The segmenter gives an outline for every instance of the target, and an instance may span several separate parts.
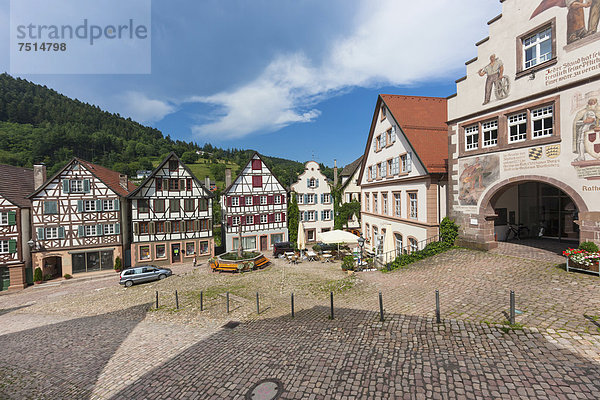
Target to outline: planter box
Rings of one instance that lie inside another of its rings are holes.
[[[584,271],[594,273],[599,275],[600,277],[600,270],[598,262],[589,266],[586,265],[573,262],[569,257],[567,257],[566,264],[566,269],[568,273],[571,270]]]

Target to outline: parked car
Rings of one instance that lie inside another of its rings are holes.
[[[163,279],[172,275],[172,270],[168,268],[161,268],[157,266],[149,265],[145,266],[141,266],[133,268],[129,268],[122,271],[120,275],[120,279],[119,283],[127,287],[131,287],[135,283],[140,283]]]
[[[273,249],[273,256],[276,257],[285,253],[286,252],[293,252],[294,250],[294,244],[291,242],[279,242],[274,244]]]

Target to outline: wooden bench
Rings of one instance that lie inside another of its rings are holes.
[[[239,271],[237,263],[225,263],[218,261],[220,260],[215,260],[215,261],[211,263],[211,268],[213,271],[226,272],[237,272]]]
[[[257,259],[254,262],[255,268],[260,268],[265,266],[270,263],[270,260],[268,259],[263,255],[264,256],[261,256]]]

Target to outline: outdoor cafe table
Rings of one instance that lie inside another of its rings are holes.
[[[313,251],[308,251],[307,253],[308,261],[316,261],[317,257],[317,254]]]
[[[330,261],[333,256],[330,254],[323,254],[324,262],[330,262]]]

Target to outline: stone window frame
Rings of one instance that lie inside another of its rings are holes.
[[[464,121],[458,124],[458,157],[472,156],[498,152],[500,151],[531,147],[535,145],[544,145],[561,141],[560,124],[560,96],[558,95],[526,103],[474,119]],[[491,120],[497,118],[498,120],[498,140],[496,146],[482,148],[482,143],[483,139],[480,131],[478,148],[471,150],[465,150],[465,128]],[[553,116],[554,120],[553,133],[551,136],[533,138],[532,133],[532,127],[531,110],[553,104]],[[509,136],[508,117],[523,112],[527,112],[527,124],[526,139],[521,141],[509,142]]]
[[[556,24],[556,19],[555,17],[516,37],[516,73],[515,80],[547,68],[557,63],[557,58],[556,39],[557,35]],[[549,60],[525,69],[524,64],[523,41],[527,38],[550,27],[551,28],[552,36],[552,56]]]

